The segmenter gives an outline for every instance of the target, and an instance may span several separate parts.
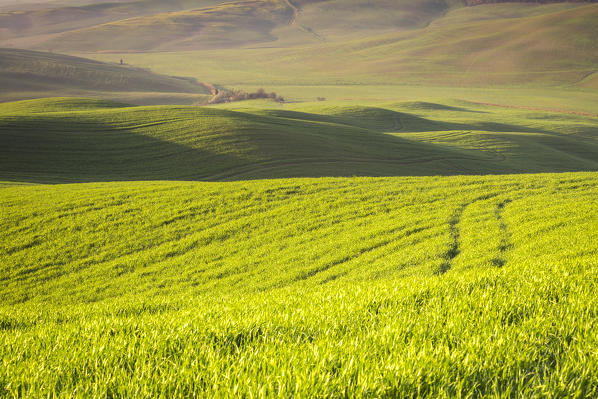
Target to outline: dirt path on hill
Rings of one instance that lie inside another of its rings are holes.
[[[208,82],[200,82],[199,84],[208,90],[212,95],[216,95],[218,93],[218,89],[212,84]]]
[[[290,22],[290,25],[294,25],[295,27],[297,24],[297,20],[296,22],[299,13],[299,9],[293,4],[292,4],[290,0],[284,0],[284,1],[288,6],[290,8],[293,10],[293,16]]]
[[[294,26],[303,31],[310,34],[320,41],[326,41],[324,37],[320,35],[316,32],[310,27],[303,25],[298,24],[297,19],[299,15],[301,10],[296,6],[289,0],[283,0],[287,5],[293,12],[293,16],[290,22],[290,26]]]

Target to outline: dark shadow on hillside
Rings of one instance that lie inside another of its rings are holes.
[[[598,171],[598,143],[576,137],[532,130],[526,127],[492,122],[474,123],[442,123],[410,114],[374,108],[363,108],[358,115],[318,115],[293,111],[267,110],[258,115],[220,110],[202,110],[190,116],[198,119],[205,115],[214,115],[240,124],[214,125],[214,136],[221,140],[217,151],[202,148],[197,139],[204,133],[187,132],[190,145],[164,140],[157,134],[149,136],[156,125],[165,125],[165,137],[180,135],[176,124],[170,125],[169,115],[165,112],[143,120],[143,128],[133,126],[141,120],[124,123],[106,122],[98,116],[38,115],[0,118],[0,180],[43,183],[155,180],[211,181],[298,177],[468,175],[580,171]],[[477,130],[508,133],[499,137],[513,145],[507,155],[484,149],[462,149],[439,144],[428,143],[388,134],[391,126],[402,132],[449,131],[470,131]],[[512,135],[508,132],[527,132],[541,133],[534,135]],[[172,114],[172,122],[179,116]]]
[[[402,114],[403,126],[401,132],[408,133],[413,133],[426,131],[430,132],[437,131],[472,131],[495,132],[508,132],[531,133],[536,133],[553,134],[553,132],[540,129],[527,127],[522,125],[508,124],[496,122],[480,122],[462,123],[438,121],[425,118],[410,114]]]
[[[339,124],[353,126],[383,133],[396,132],[409,133],[459,130],[464,131],[511,132],[536,133],[555,134],[555,132],[525,126],[495,122],[479,122],[463,123],[439,121],[418,116],[414,114],[394,111],[382,108],[370,107],[358,107],[354,108],[347,108],[346,111],[330,115],[325,115],[283,110],[264,110],[263,114],[276,117],[298,120]]]
[[[65,55],[29,50],[0,48],[0,79],[5,82],[11,82],[11,87],[15,90],[20,89],[26,91],[42,91],[55,88],[87,90],[92,91],[123,92],[123,91],[196,93],[208,94],[205,88],[194,79],[156,74],[149,70],[130,66],[105,63],[93,60]]]
[[[464,107],[459,107],[436,103],[427,102],[419,101],[412,101],[408,102],[397,103],[396,105],[404,109],[413,110],[420,110],[443,111],[463,112],[472,113],[481,113],[485,114],[489,112],[469,109]]]
[[[119,128],[107,123],[102,123],[92,119],[84,120],[60,116],[30,116],[26,118],[0,119],[0,180],[45,183],[155,180],[196,180],[207,177],[223,168],[244,164],[241,160],[234,156],[206,151],[136,133],[131,129]]]

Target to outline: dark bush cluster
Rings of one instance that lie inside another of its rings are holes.
[[[234,89],[232,90],[220,90],[210,99],[209,103],[212,104],[225,103],[229,102],[256,99],[272,99],[278,102],[283,102],[286,100],[281,96],[277,96],[276,92],[267,93],[264,89],[260,88],[255,92],[247,92],[243,90]]]

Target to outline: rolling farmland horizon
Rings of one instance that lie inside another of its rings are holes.
[[[0,398],[362,397],[367,398],[594,398],[598,396],[598,134],[598,5],[595,1],[329,0],[119,0],[0,1]]]

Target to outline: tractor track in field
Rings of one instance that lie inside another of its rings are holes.
[[[455,209],[448,222],[449,226],[449,232],[451,240],[448,248],[444,254],[444,261],[435,272],[435,274],[440,275],[447,273],[452,268],[454,259],[458,256],[461,251],[461,246],[460,241],[461,237],[461,233],[458,227],[461,221],[464,211],[471,205],[479,201],[487,200],[498,196],[498,194],[488,194],[476,198],[468,202],[462,204]],[[503,222],[500,218],[501,227],[502,229]],[[506,201],[502,201],[503,208]],[[506,223],[504,225],[505,230],[506,232]]]
[[[452,263],[454,259],[460,252],[460,237],[461,235],[458,226],[461,220],[462,215],[465,210],[471,203],[466,203],[458,207],[453,213],[449,221],[449,232],[451,239],[451,241],[447,250],[444,255],[445,261],[443,262],[435,273],[439,275],[444,274],[452,268]]]
[[[389,245],[396,241],[398,237],[394,236],[394,237],[372,244],[344,257],[327,263],[327,264],[299,273],[294,279],[294,281],[299,281],[308,279],[328,270],[334,267],[359,258],[362,256]],[[399,236],[402,238],[408,237],[414,234],[427,230],[430,227],[417,227],[408,229],[403,226],[401,226],[385,231],[386,234],[395,234],[399,232],[404,233]]]
[[[509,199],[505,199],[497,204],[495,211],[495,216],[499,224],[501,234],[501,238],[499,248],[499,252],[492,262],[495,266],[500,267],[504,266],[507,261],[506,256],[506,252],[512,248],[512,244],[508,227],[504,218],[504,208],[513,200]]]

